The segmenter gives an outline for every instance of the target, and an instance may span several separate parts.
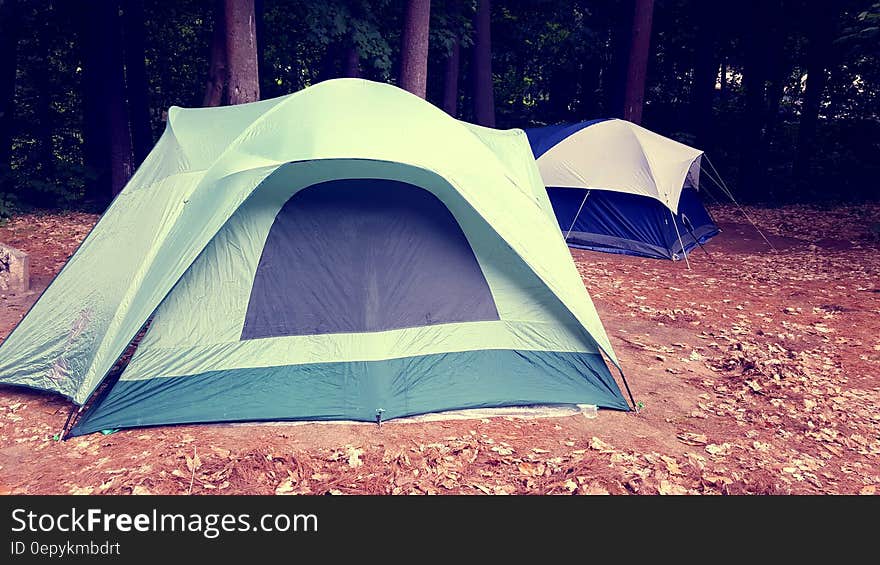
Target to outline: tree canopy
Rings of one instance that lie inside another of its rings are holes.
[[[872,0],[722,0],[710,3],[699,0],[515,0],[475,1],[435,0],[418,4],[430,9],[425,98],[469,121],[485,121],[487,99],[496,128],[524,127],[623,115],[636,14],[652,3],[641,123],[650,129],[705,150],[742,200],[773,202],[876,199],[880,158],[880,5]],[[163,129],[169,105],[198,106],[205,104],[218,28],[223,40],[240,31],[219,0],[97,0],[89,3],[60,0],[0,0],[0,216],[14,208],[104,206],[91,187],[130,172],[117,156],[102,160],[89,157],[104,142],[127,154],[134,168]],[[406,35],[408,0],[250,0],[241,25],[253,22],[259,83],[248,87],[262,98],[279,96],[336,76],[355,76],[398,84],[408,56]],[[244,50],[233,63],[248,66],[249,50]],[[479,18],[480,7],[488,13],[488,29]],[[492,57],[479,56],[486,44]]]

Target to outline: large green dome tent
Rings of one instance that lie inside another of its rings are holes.
[[[238,106],[192,109],[170,108],[166,130],[147,159],[39,300],[0,348],[0,382],[59,392],[81,407],[88,403],[71,432],[75,435],[110,428],[217,421],[346,419],[372,421],[451,409],[518,405],[583,403],[624,410],[629,409],[601,354],[617,365],[616,357],[557,226],[525,135],[521,130],[497,131],[459,122],[423,100],[393,86],[356,79],[327,81],[284,97]],[[147,329],[119,380],[91,398],[137,334]]]

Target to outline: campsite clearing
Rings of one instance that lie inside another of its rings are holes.
[[[878,233],[880,206],[821,209],[799,207],[748,209],[779,251],[773,254],[733,207],[710,208],[723,232],[706,246],[712,257],[695,249],[690,272],[683,263],[572,250],[573,255],[643,411],[638,414],[601,410],[595,419],[578,416],[524,420],[508,418],[411,423],[361,424],[216,424],[130,429],[107,435],[96,433],[61,442],[53,441],[72,405],[52,395],[8,387],[0,388],[0,493],[188,494],[237,493],[389,493],[558,494],[812,493],[873,494],[880,485],[880,264]],[[0,229],[0,240],[31,255],[32,294],[0,296],[0,335],[6,336],[96,221],[96,216],[72,213],[17,217]]]

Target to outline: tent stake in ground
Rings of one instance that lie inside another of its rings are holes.
[[[674,225],[676,233],[687,267],[688,270],[691,270],[688,254],[687,250],[682,240],[681,234],[674,214],[670,210],[670,216],[672,220],[672,224]]]

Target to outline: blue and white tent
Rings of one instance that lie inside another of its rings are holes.
[[[605,252],[678,260],[685,258],[691,249],[706,242],[720,231],[701,202],[698,191],[703,152],[621,119],[601,119],[525,130],[538,165],[558,222],[569,246]]]

